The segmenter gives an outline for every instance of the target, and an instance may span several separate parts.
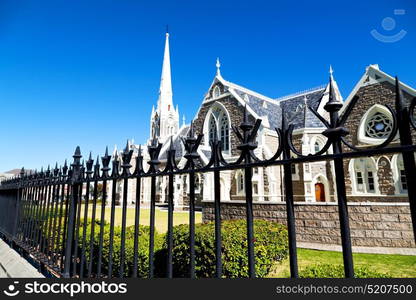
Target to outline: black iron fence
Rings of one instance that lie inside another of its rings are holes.
[[[216,138],[211,143],[211,157],[208,164],[201,166],[196,163],[199,158],[197,151],[202,139],[202,134],[195,136],[192,124],[187,136],[182,138],[184,144],[186,164],[182,169],[177,166],[172,145],[168,151],[166,166],[161,170],[159,156],[162,146],[155,138],[148,147],[150,158],[148,171],[143,168],[144,159],[141,150],[136,158],[136,170],[131,170],[132,150],[126,147],[119,162],[116,155],[112,161],[108,152],[94,163],[91,155],[84,165],[81,161],[81,152],[78,146],[69,167],[66,162],[62,167],[27,174],[23,168],[20,175],[2,182],[0,186],[0,234],[13,245],[39,262],[41,266],[57,276],[68,277],[113,277],[116,192],[116,182],[121,180],[124,186],[121,199],[122,208],[119,253],[119,277],[125,275],[128,184],[128,180],[136,180],[136,185],[133,241],[134,245],[132,277],[138,277],[138,265],[139,229],[141,204],[142,178],[151,178],[148,278],[154,277],[156,183],[157,177],[168,176],[168,217],[166,277],[171,278],[173,274],[172,262],[173,234],[174,176],[180,174],[189,175],[189,277],[195,278],[195,178],[197,173],[213,172],[214,182],[215,244],[216,266],[216,277],[222,277],[221,200],[220,172],[227,170],[244,169],[247,235],[247,250],[249,277],[256,277],[254,248],[252,172],[254,167],[283,166],[291,277],[298,277],[296,234],[291,168],[292,164],[330,160],[334,163],[337,196],[345,276],[354,277],[354,271],[343,163],[344,159],[393,153],[401,153],[403,157],[413,228],[416,237],[416,170],[414,153],[416,147],[412,142],[411,128],[416,129],[414,114],[416,98],[409,105],[404,102],[399,82],[396,78],[396,98],[395,109],[388,107],[393,117],[393,129],[384,142],[371,148],[359,149],[349,143],[344,137],[349,134],[344,125],[358,99],[354,98],[348,105],[341,116],[337,115],[343,104],[336,99],[330,81],[329,100],[324,108],[330,115],[329,121],[318,114],[313,108],[309,108],[327,128],[321,133],[328,139],[325,145],[317,154],[303,155],[292,144],[293,126],[283,119],[281,128],[276,129],[279,138],[277,151],[270,159],[260,160],[253,152],[257,148],[256,137],[262,120],[250,123],[245,109],[243,123],[238,127],[232,128],[239,141],[240,157],[234,162],[228,162],[222,157],[221,144]],[[109,232],[104,229],[105,219],[109,209],[110,216]],[[98,242],[98,254],[91,251],[93,242]],[[103,255],[107,257],[105,268],[107,272],[103,274]],[[399,132],[400,145],[392,142]],[[352,150],[342,153],[342,145]],[[112,192],[107,194],[107,188],[112,182]],[[109,234],[109,243],[104,243],[104,237]],[[99,232],[98,241],[94,241],[95,232]],[[111,204],[110,208],[106,207],[107,200]],[[332,155],[327,152],[332,146]],[[87,205],[92,205],[91,211]]]

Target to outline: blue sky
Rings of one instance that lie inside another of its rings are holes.
[[[271,97],[277,97],[327,83],[329,63],[335,70],[334,75],[345,99],[368,65],[376,63],[387,73],[399,76],[401,80],[415,87],[416,4],[412,1],[168,1],[61,1],[0,0],[0,86],[1,124],[0,171],[21,167],[34,168],[62,161],[71,156],[76,146],[80,145],[84,156],[92,149],[93,155],[102,154],[106,145],[123,147],[127,138],[134,138],[136,143],[144,143],[148,136],[151,107],[156,103],[161,69],[165,28],[168,23],[171,35],[171,53],[174,102],[188,122],[193,118],[215,74],[215,60],[219,55],[222,65],[222,74],[224,78]],[[383,43],[373,38],[369,32],[374,29],[385,35],[393,35],[402,29],[408,32],[403,39],[395,43]],[[396,27],[386,31],[381,21],[387,17],[394,18]],[[405,15],[394,15],[394,9],[405,9]]]

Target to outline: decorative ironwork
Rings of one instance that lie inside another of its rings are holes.
[[[255,167],[283,166],[284,175],[291,276],[298,277],[296,234],[291,168],[294,164],[333,160],[345,273],[345,277],[353,277],[354,273],[343,160],[352,158],[379,155],[389,153],[401,153],[403,157],[404,176],[406,181],[414,232],[416,236],[416,178],[413,173],[416,168],[414,154],[416,147],[413,143],[411,128],[416,129],[415,113],[416,97],[409,105],[404,102],[399,81],[396,77],[396,94],[395,109],[385,106],[391,114],[391,119],[380,118],[377,114],[373,116],[369,125],[376,135],[382,138],[379,145],[358,148],[345,139],[349,134],[345,124],[359,98],[355,96],[339,116],[339,111],[344,104],[336,99],[331,78],[329,85],[329,100],[324,108],[329,114],[328,120],[311,107],[307,108],[327,127],[321,134],[327,139],[317,152],[305,155],[296,149],[292,139],[294,126],[283,111],[281,128],[276,128],[278,139],[277,151],[268,159],[261,159],[255,155],[257,133],[261,126],[261,120],[250,121],[247,107],[244,108],[243,122],[239,127],[233,126],[233,131],[239,142],[237,149],[240,155],[233,161],[223,158],[222,143],[216,135],[210,137],[211,157],[207,164],[203,164],[198,153],[203,134],[195,135],[192,122],[186,137],[181,137],[185,150],[183,167],[177,165],[174,144],[171,138],[165,169],[159,169],[162,144],[154,137],[147,149],[149,157],[147,172],[143,166],[144,158],[140,147],[135,160],[135,170],[131,170],[132,149],[128,142],[122,154],[116,152],[112,158],[106,149],[104,156],[93,161],[91,153],[84,165],[79,146],[75,151],[72,164],[68,167],[66,161],[61,168],[57,165],[52,169],[29,172],[22,169],[20,174],[0,183],[0,234],[25,253],[34,257],[42,268],[58,276],[69,277],[122,277],[126,275],[125,264],[126,227],[128,180],[136,180],[133,269],[129,275],[138,277],[138,254],[140,210],[143,178],[151,178],[149,250],[149,262],[148,277],[154,277],[154,258],[155,213],[157,178],[168,176],[168,220],[166,277],[173,278],[172,261],[173,241],[174,175],[189,176],[189,230],[190,262],[189,277],[195,278],[195,173],[213,173],[214,187],[216,277],[222,277],[221,242],[221,192],[220,171],[243,169],[245,177],[244,187],[246,205],[249,276],[256,277],[254,250],[252,172]],[[120,270],[113,270],[115,211],[117,186],[121,181],[123,185],[121,200],[122,212],[120,250]],[[110,235],[106,252],[108,260],[107,274],[103,275],[104,221],[110,208]],[[98,253],[87,252],[86,248],[92,249],[98,235]],[[398,132],[400,145],[392,143]],[[109,182],[112,186],[111,196],[106,193]],[[85,199],[85,206],[81,217],[81,204]],[[385,128],[378,127],[377,123],[383,123]],[[87,226],[87,219],[91,219],[90,227]]]

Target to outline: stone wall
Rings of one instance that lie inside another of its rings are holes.
[[[380,203],[369,204],[357,203],[349,203],[349,213],[352,242],[352,246],[395,247],[403,248],[416,247],[414,240],[409,205],[405,203],[384,204]],[[339,224],[338,206],[334,203],[317,203],[315,204],[295,203],[295,215],[296,219],[297,241],[302,242],[328,244],[341,244]],[[260,203],[258,202],[254,204],[254,217],[258,219],[264,219],[286,224],[286,207],[285,203]],[[223,202],[221,205],[222,219],[230,219],[245,218],[245,202]],[[203,202],[203,222],[214,220],[213,202]]]

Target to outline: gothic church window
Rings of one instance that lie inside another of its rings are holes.
[[[220,137],[222,145],[222,150],[224,151],[228,151],[229,149],[229,127],[228,120],[227,116],[223,114],[221,120]]]
[[[369,158],[360,158],[353,161],[355,180],[354,184],[355,186],[355,191],[361,193],[372,193],[372,194],[376,193],[377,184],[377,180],[376,176],[377,172],[375,164],[373,160]]]
[[[214,117],[212,116],[210,120],[209,127],[209,140],[210,142],[215,140],[216,139],[217,129],[216,123]]]
[[[363,143],[370,144],[379,144],[383,142],[388,138],[391,133],[393,129],[393,120],[390,111],[384,106],[376,104],[368,110],[364,115],[361,121],[358,132],[358,140]]]
[[[407,179],[405,173],[403,159],[402,155],[400,153],[397,158],[397,164],[398,178],[398,183],[400,190],[401,193],[407,192],[408,187],[407,186]]]
[[[365,130],[366,136],[373,138],[387,138],[392,130],[393,123],[391,119],[387,116],[381,112],[377,112],[370,118],[369,119],[366,125],[366,129]]]
[[[209,116],[209,120],[206,126],[205,132],[208,136],[208,142],[213,141],[218,138],[221,143],[222,151],[228,152],[230,149],[230,122],[227,113],[222,105],[218,104],[214,104],[214,105],[211,111],[207,116]]]
[[[213,92],[213,98],[218,98],[220,95],[220,88],[217,86],[215,86]]]

